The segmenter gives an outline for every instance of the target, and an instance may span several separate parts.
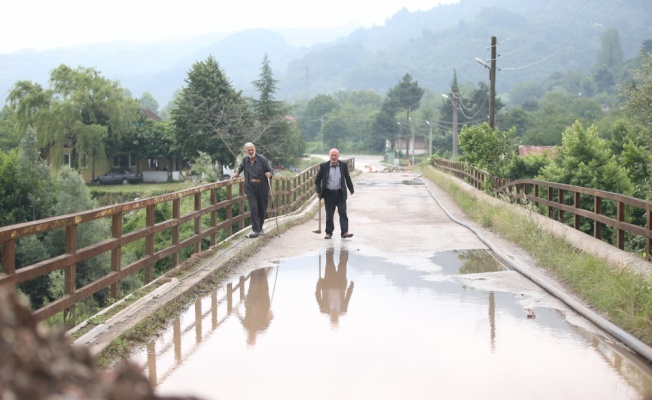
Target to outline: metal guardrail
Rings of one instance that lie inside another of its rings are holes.
[[[32,313],[35,317],[42,320],[63,312],[64,324],[68,327],[75,325],[75,304],[105,288],[110,288],[110,296],[116,300],[120,295],[120,281],[144,269],[145,284],[152,281],[154,273],[153,266],[157,261],[170,257],[172,269],[179,267],[181,251],[191,246],[193,254],[202,251],[202,241],[208,237],[211,246],[215,246],[218,233],[225,232],[227,237],[232,235],[234,226],[243,230],[250,213],[245,211],[244,179],[207,184],[168,194],[76,213],[8,226],[0,227],[0,284],[16,285],[62,269],[64,273],[64,295]],[[315,195],[314,179],[318,171],[318,163],[290,178],[276,177],[270,180],[272,201],[268,210],[275,215],[283,215],[297,210]],[[16,269],[16,241],[29,236],[45,234],[60,229],[65,229],[65,248],[60,255]],[[76,264],[110,252],[110,273],[79,288],[76,287]],[[82,248],[78,248],[78,229],[81,224],[102,219],[110,219],[111,237]],[[123,232],[123,220],[126,215],[143,210],[147,218],[145,226],[130,232]],[[122,248],[139,240],[143,242],[143,256],[127,265],[122,264]],[[170,245],[155,251],[154,235],[169,230],[172,236]],[[172,214],[170,219],[155,222],[156,206],[171,204]],[[192,235],[184,238],[179,237],[183,223],[192,223],[194,227]],[[193,201],[193,211],[181,215],[181,201]],[[344,160],[354,169],[355,159]],[[203,204],[202,197],[209,196],[208,204]],[[208,227],[202,229],[202,223],[209,219]],[[218,212],[226,216],[222,220],[218,220]],[[233,205],[237,205],[238,214],[234,215]]]
[[[494,183],[493,196],[503,196],[518,204],[529,203],[535,205],[542,214],[580,230],[582,218],[590,223],[593,236],[604,241],[603,227],[606,226],[614,229],[614,241],[610,244],[622,250],[626,248],[626,241],[639,237],[645,241],[645,258],[652,260],[651,252],[652,242],[652,202],[612,192],[564,184],[530,179],[506,180],[494,177],[483,171],[456,161],[435,159],[433,166],[469,183],[476,188],[482,190],[489,179]],[[625,234],[630,234],[633,238],[628,238]]]

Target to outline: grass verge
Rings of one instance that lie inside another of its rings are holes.
[[[551,272],[554,278],[604,317],[648,345],[652,347],[652,282],[634,271],[615,268],[605,261],[574,247],[563,239],[543,230],[533,218],[525,218],[511,207],[496,207],[479,196],[465,190],[454,179],[431,167],[425,167],[422,171],[423,175],[449,194],[464,213],[482,227],[490,229],[526,250],[541,267]]]

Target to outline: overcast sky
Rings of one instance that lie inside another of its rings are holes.
[[[431,9],[439,4],[455,3],[460,0],[381,0],[377,2],[349,0],[278,0],[113,0],[109,1],[67,0],[3,0],[0,15],[0,53],[5,54],[26,48],[38,50],[88,43],[103,42],[120,39],[136,43],[143,43],[213,32],[221,33],[253,28],[336,28],[354,23],[365,27],[384,25],[384,21],[403,8],[413,11]]]

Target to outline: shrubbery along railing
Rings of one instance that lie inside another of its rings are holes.
[[[509,180],[493,177],[483,171],[460,162],[435,158],[433,166],[458,178],[481,190],[486,189],[488,181],[492,183],[492,194],[497,197],[503,196],[518,204],[529,203],[534,205],[540,213],[611,244],[619,249],[635,252],[644,256],[647,260],[651,260],[652,232],[652,202],[616,193],[565,184],[527,179]]]

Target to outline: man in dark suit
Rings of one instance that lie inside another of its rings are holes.
[[[334,216],[336,207],[338,211],[342,238],[349,238],[354,235],[348,232],[349,224],[346,207],[347,193],[347,187],[352,196],[354,193],[354,187],[349,173],[347,164],[339,161],[339,150],[334,148],[329,151],[329,156],[330,160],[321,164],[315,180],[316,190],[319,199],[323,198],[326,212],[326,218],[325,239],[331,239],[334,229]]]

